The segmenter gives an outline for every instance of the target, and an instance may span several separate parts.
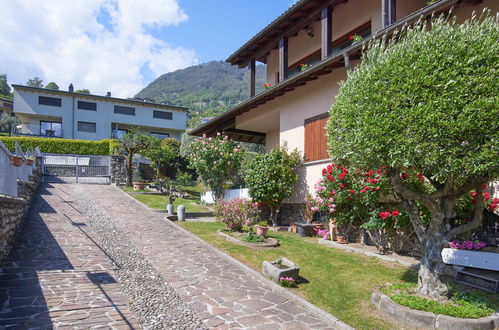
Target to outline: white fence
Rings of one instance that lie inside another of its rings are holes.
[[[15,148],[15,154],[12,154],[4,144],[0,140],[0,195],[5,195],[13,197],[18,197],[17,184],[17,180],[27,182],[32,174],[35,163],[34,159],[37,154],[40,154],[39,150],[24,153],[16,142]],[[16,156],[22,159],[20,163],[15,161]],[[32,164],[28,166],[28,162]]]
[[[249,195],[249,189],[247,188],[244,188],[240,189],[235,189],[225,190],[224,193],[224,199],[230,200],[236,198],[240,198],[251,199]],[[211,191],[204,193],[201,197],[201,201],[202,201],[208,204],[212,204],[215,203],[212,192]]]

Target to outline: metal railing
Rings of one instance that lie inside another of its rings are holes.
[[[25,182],[29,181],[29,176],[32,174],[35,163],[34,157],[36,156],[35,152],[29,152],[25,154],[16,142],[15,147],[15,154],[12,154],[4,144],[0,140],[0,195],[6,195],[12,197],[18,197],[18,191],[17,180]]]
[[[63,138],[62,128],[48,129],[44,128],[40,125],[20,124],[18,125],[13,125],[11,129],[11,135],[24,135],[44,137]]]

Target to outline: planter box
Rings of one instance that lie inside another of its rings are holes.
[[[444,248],[442,251],[442,256],[444,263],[449,264],[475,268],[486,269],[488,270],[499,271],[499,254],[495,253],[464,250],[448,248]]]
[[[289,260],[285,258],[281,258],[274,261],[268,262],[270,261],[263,261],[262,266],[262,271],[263,275],[277,283],[281,277],[291,277],[296,280],[299,274],[299,267],[295,264]]]
[[[312,224],[300,223],[296,223],[297,231],[299,235],[303,237],[308,236],[313,236],[314,230],[313,232],[314,225]]]

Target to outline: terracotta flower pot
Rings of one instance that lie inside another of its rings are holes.
[[[297,225],[295,223],[291,223],[291,232],[293,233],[297,233]]]
[[[146,183],[142,182],[133,182],[133,189],[136,190],[144,190],[145,186],[146,186]]]
[[[265,227],[257,225],[256,228],[256,234],[259,236],[263,236],[261,237],[265,236],[269,228],[267,227]]]
[[[314,222],[313,225],[315,230],[323,230],[324,228],[323,224],[320,222]]]
[[[18,167],[22,166],[23,160],[21,157],[15,156],[11,156],[11,164],[14,166]]]
[[[337,236],[337,242],[341,244],[348,244],[347,240],[346,240],[345,236]]]
[[[27,158],[26,163],[28,166],[32,166],[33,164],[33,159],[28,159]]]

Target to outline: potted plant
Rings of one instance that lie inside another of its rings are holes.
[[[314,213],[319,210],[315,204],[315,201],[311,194],[307,193],[305,200],[305,204],[302,210],[302,215],[306,223],[297,223],[296,225],[297,233],[302,237],[311,235],[314,227],[314,225],[312,224]]]
[[[265,236],[269,228],[266,221],[260,221],[256,226],[256,234],[263,237]]]
[[[341,235],[337,235],[336,238],[338,243],[343,244],[348,244],[348,242],[345,236]]]
[[[14,166],[18,167],[22,166],[23,160],[23,158],[21,157],[12,155],[11,158],[11,164]]]
[[[133,184],[133,189],[136,190],[144,190],[146,185],[146,181],[145,183],[144,181],[141,174],[139,173],[137,177],[137,181],[134,181]]]

